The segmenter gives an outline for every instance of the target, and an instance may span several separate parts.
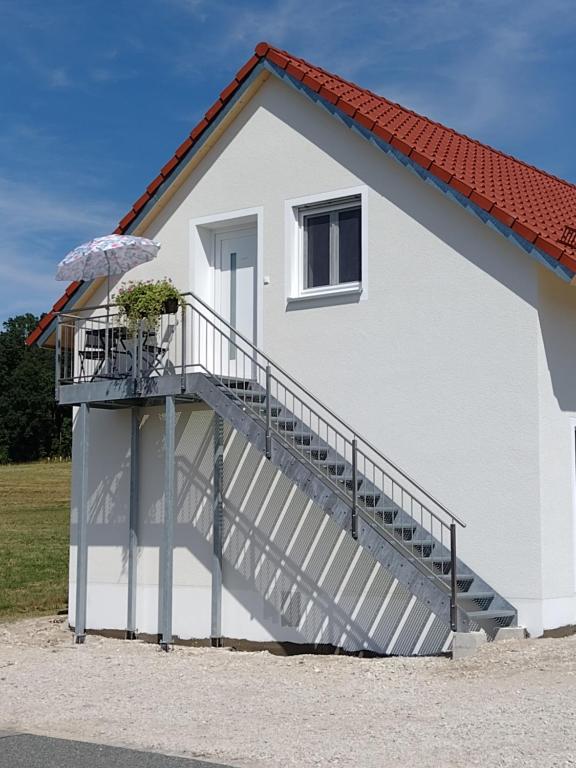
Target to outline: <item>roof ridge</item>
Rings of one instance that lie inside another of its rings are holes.
[[[534,171],[563,184],[576,192],[576,184],[527,162],[520,158],[479,140],[416,111],[356,83],[332,72],[312,64],[307,60],[296,56],[286,51],[266,43],[269,49],[277,52],[303,64],[311,69],[321,72],[333,79],[364,92],[377,99],[381,100],[394,107],[417,118],[421,119],[454,135],[465,139],[474,144],[520,164]]]

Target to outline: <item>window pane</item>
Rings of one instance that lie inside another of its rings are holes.
[[[325,286],[330,284],[330,217],[328,213],[323,215],[307,216],[304,223],[306,236],[307,250],[307,256],[304,280],[305,288]]]
[[[342,211],[338,214],[339,220],[339,283],[360,282],[361,278],[361,208],[355,208]]]

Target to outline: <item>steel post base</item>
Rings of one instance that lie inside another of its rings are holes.
[[[86,634],[79,634],[74,636],[74,643],[77,644],[84,644],[86,638]]]
[[[222,648],[223,646],[223,638],[221,637],[212,637],[211,640],[211,647],[218,648]]]

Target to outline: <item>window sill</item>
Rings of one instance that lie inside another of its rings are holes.
[[[312,290],[295,296],[291,296],[287,298],[288,305],[295,304],[313,304],[317,305],[342,303],[347,300],[350,301],[358,300],[363,290],[361,285],[354,285],[347,287],[331,287],[327,289]],[[342,302],[337,301],[342,298]]]

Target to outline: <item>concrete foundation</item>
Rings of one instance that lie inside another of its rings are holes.
[[[499,629],[494,638],[494,642],[500,642],[514,640],[523,640],[528,637],[528,633],[525,627],[518,626],[520,627],[504,627]]]
[[[461,633],[458,632],[454,633],[452,643],[452,660],[458,660],[473,655],[481,646],[487,642],[487,637],[484,630]]]

